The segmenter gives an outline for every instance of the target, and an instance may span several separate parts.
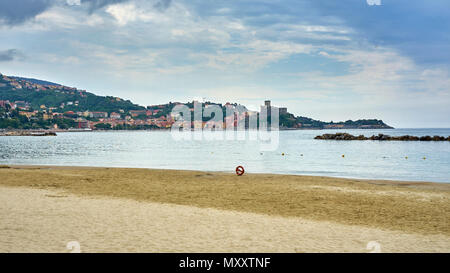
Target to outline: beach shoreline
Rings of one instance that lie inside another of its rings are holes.
[[[394,179],[384,178],[380,179],[354,176],[330,176],[318,174],[311,174],[307,173],[305,174],[285,173],[263,172],[250,172],[245,170],[246,175],[266,175],[303,177],[320,178],[320,177],[341,180],[351,180],[361,182],[368,182],[372,183],[400,185],[405,184],[415,187],[427,188],[446,189],[450,187],[450,177],[448,182],[442,181],[411,180]],[[197,172],[231,174],[235,174],[234,170],[227,171],[209,170],[183,169],[171,168],[158,168],[135,166],[105,166],[101,165],[97,166],[79,165],[74,166],[49,164],[0,164],[0,168],[31,169],[74,169],[128,169],[145,170],[185,172]]]
[[[55,230],[49,231],[55,238],[79,240],[88,245],[86,251],[97,252],[121,251],[120,247],[128,246],[124,251],[211,252],[367,252],[364,241],[381,241],[386,252],[450,252],[450,184],[440,183],[352,179],[326,177],[268,174],[246,174],[240,177],[230,173],[172,170],[54,166],[4,166],[0,167],[0,201],[2,205],[2,219],[9,219],[0,226],[0,252],[23,252],[31,236],[37,236],[42,252],[57,251],[51,242],[48,247],[44,241],[49,228],[43,223],[51,223]],[[154,235],[139,231],[147,224],[158,230],[160,243],[132,247],[136,240],[126,234],[135,234],[143,240],[155,240]],[[198,229],[190,228],[182,223],[192,221],[191,225],[202,224]],[[186,240],[184,249],[173,236],[180,236],[181,241]],[[75,217],[82,224],[66,223]],[[105,227],[100,221],[111,221],[111,226]],[[79,229],[93,237],[88,239]],[[88,241],[96,241],[95,245],[89,245]],[[214,246],[222,243],[223,249]],[[151,223],[146,222],[147,217],[151,217]],[[128,207],[123,212],[119,207]],[[114,246],[107,244],[113,240]],[[92,224],[85,226],[86,221]]]

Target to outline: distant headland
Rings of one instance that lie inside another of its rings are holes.
[[[172,111],[175,106],[183,103],[173,102],[145,107],[117,97],[109,96],[101,96],[82,90],[47,81],[13,76],[6,76],[0,73],[0,129],[10,129],[33,130],[39,129],[54,130],[82,129],[87,130],[124,130],[157,129],[169,129],[175,121]],[[299,129],[394,129],[379,119],[363,119],[354,121],[350,120],[339,122],[326,122],[292,114],[284,107],[279,107],[279,114],[280,130]],[[221,107],[224,113],[224,125],[227,118],[226,109],[230,107],[238,107],[237,103],[229,103],[201,102],[202,109],[214,105]],[[184,104],[193,110],[195,100]],[[270,106],[271,102],[266,100],[264,106]],[[248,111],[245,106],[239,105],[241,109]],[[208,120],[203,120],[204,127]]]

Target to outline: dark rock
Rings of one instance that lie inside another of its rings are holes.
[[[418,139],[421,141],[430,141],[433,139],[429,136],[423,136]]]
[[[367,140],[390,141],[450,141],[450,136],[446,138],[442,136],[423,136],[421,137],[405,135],[403,136],[391,136],[382,134],[374,135],[370,137],[365,137],[364,135],[354,136],[350,134],[346,133],[336,133],[334,134],[326,134],[320,135],[315,137],[315,139],[334,140]]]
[[[445,137],[439,136],[433,136],[432,140],[435,141],[445,141]]]
[[[360,135],[356,138],[359,140],[367,140],[368,138],[363,135]]]

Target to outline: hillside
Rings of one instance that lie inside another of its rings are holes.
[[[144,110],[144,107],[134,104],[131,101],[109,96],[100,96],[75,88],[52,83],[50,82],[33,79],[29,79],[17,77],[8,77],[0,74],[0,100],[7,100],[12,102],[17,101],[23,101],[29,103],[31,108],[38,109],[43,105],[49,108],[62,108],[66,111],[98,111],[111,113],[121,109],[125,112],[132,110]]]
[[[20,81],[25,81],[36,84],[45,85],[55,85],[62,86],[59,84],[43,80],[34,79],[32,78],[28,78],[13,76],[8,76],[9,78],[14,79]]]
[[[284,114],[280,114],[280,127],[285,129],[294,128],[300,128],[309,129],[307,128],[316,129],[392,129],[394,128],[386,124],[382,120],[374,119],[362,119],[354,121],[350,120],[343,122],[326,122],[312,119],[307,117],[297,116],[297,117],[289,113]]]
[[[100,96],[79,89],[41,80],[18,77],[5,76],[0,73],[0,128],[34,129],[41,128],[60,128],[65,129],[69,128],[114,129],[137,129],[170,128],[174,121],[171,112],[176,103],[170,103],[145,107],[117,97],[107,96]],[[280,108],[280,129],[384,129],[393,128],[376,119],[339,122],[326,122],[305,117],[292,115],[286,108]],[[203,102],[202,109],[211,105],[216,105],[222,108],[224,120],[228,108],[236,109],[237,104],[223,104],[211,102]],[[187,102],[186,106],[193,110],[194,102]],[[247,111],[245,106],[240,105],[241,111]],[[209,121],[210,117],[203,117],[203,122]]]

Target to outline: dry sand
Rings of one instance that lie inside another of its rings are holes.
[[[321,221],[314,221],[297,218],[287,218],[249,213],[200,208],[180,205],[151,203],[124,199],[90,198],[59,194],[54,191],[1,187],[0,192],[0,252],[70,252],[66,248],[68,241],[79,241],[82,252],[370,252],[366,248],[370,241],[379,242],[382,252],[449,252],[450,237],[443,235],[434,235],[428,236],[339,224]]]
[[[264,175],[246,175],[240,178],[232,174],[160,170],[17,166],[10,168],[0,168],[0,252],[68,252],[65,245],[70,241],[79,241],[83,252],[292,252],[369,252],[366,248],[368,242],[373,241],[380,243],[382,252],[450,252],[450,185],[446,184],[357,180],[302,176]]]

